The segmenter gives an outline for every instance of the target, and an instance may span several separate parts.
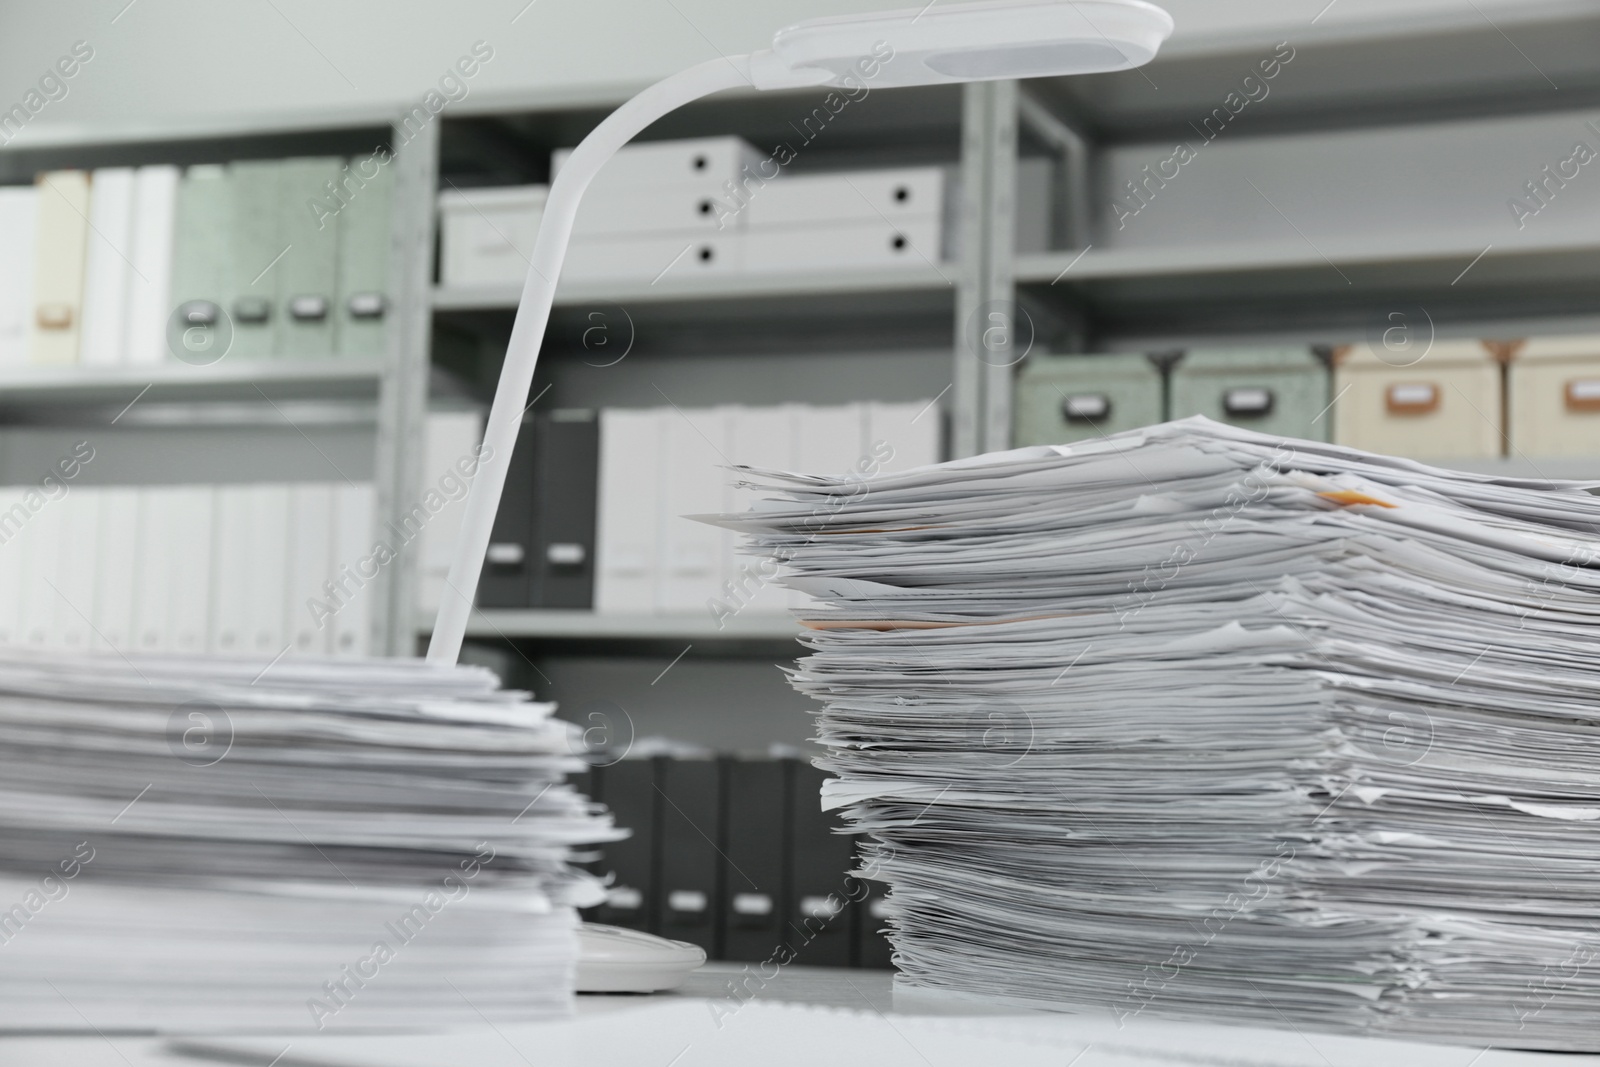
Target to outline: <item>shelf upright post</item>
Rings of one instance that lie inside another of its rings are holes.
[[[956,246],[958,275],[955,305],[951,412],[951,458],[964,458],[980,452],[982,389],[981,365],[974,350],[972,321],[979,315],[983,299],[985,210],[983,153],[988,122],[985,96],[986,84],[963,85],[961,125],[959,229]]]
[[[961,175],[961,236],[955,331],[952,453],[955,458],[1011,447],[1011,384],[1015,366],[1031,343],[1034,331],[1026,316],[1019,317],[1015,299],[1014,268],[1018,88],[1015,80],[971,83],[963,87]]]
[[[1051,239],[1049,246],[1052,251],[1087,252],[1097,240],[1092,200],[1098,146],[1069,116],[1056,113],[1033,87],[1023,86],[1018,95],[1019,126],[1045,144],[1057,156],[1052,185]],[[1089,319],[1081,299],[1065,284],[1058,295],[1052,288],[1048,309],[1034,307],[1047,312],[1049,340],[1053,351],[1079,352],[1086,350],[1089,334]]]
[[[1056,114],[1033,92],[1024,87],[1018,98],[1019,120],[1028,130],[1047,145],[1057,156],[1056,176],[1053,185],[1052,237],[1051,248],[1073,251],[1085,250],[1095,242],[1091,198],[1095,147],[1091,140],[1072,122]]]
[[[417,654],[416,609],[422,548],[420,536],[406,544],[400,531],[407,529],[403,519],[421,501],[423,484],[429,474],[424,469],[430,364],[433,215],[438,179],[440,120],[436,118],[416,130],[397,123],[392,129],[392,160],[387,165],[395,168],[390,246],[391,317],[379,387],[376,463],[377,501],[375,539],[387,543],[398,552],[373,585],[371,648],[374,654],[410,656]]]

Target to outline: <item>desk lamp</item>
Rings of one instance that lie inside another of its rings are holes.
[[[428,661],[453,665],[459,655],[513,450],[581,197],[602,166],[635,135],[674,109],[715,92],[742,87],[769,90],[827,86],[855,87],[875,62],[878,70],[871,80],[880,88],[1107,72],[1135,68],[1151,60],[1174,27],[1170,14],[1144,0],[993,0],[940,6],[932,0],[924,8],[810,20],[777,31],[770,49],[707,61],[670,76],[642,91],[606,118],[576,147],[551,185],[485,432],[492,461],[481,466],[469,490],[462,526],[427,654]]]
[[[664,79],[639,93],[606,118],[577,146],[551,184],[485,433],[492,461],[481,466],[469,492],[462,527],[427,654],[428,661],[452,665],[458,658],[508,469],[578,207],[585,190],[615,152],[654,121],[678,107],[715,92],[748,86],[759,90],[860,86],[868,74],[879,88],[1105,72],[1133,68],[1150,61],[1174,27],[1167,12],[1142,0],[996,0],[940,6],[933,0],[921,9],[809,20],[778,31],[769,50],[707,61]],[[581,935],[577,982],[579,990],[649,992],[678,985],[706,957],[698,947],[614,927],[585,924]]]

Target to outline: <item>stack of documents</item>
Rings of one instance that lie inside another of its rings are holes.
[[[782,496],[726,523],[752,534],[753,551],[785,561],[785,584],[822,598],[808,614],[812,652],[793,673],[796,687],[820,699],[821,765],[839,775],[822,792],[869,840],[862,869],[889,884],[890,934],[904,985],[1048,1006],[1219,1018],[1541,1049],[1600,1049],[1600,870],[1593,861],[1600,824],[1600,502],[1578,485],[1457,473],[1320,443],[1269,437],[1195,418],[1069,446],[1035,447],[865,478],[748,472],[749,480]]]
[[[160,656],[86,658],[0,651],[0,1029],[264,1031],[429,1027],[531,1019],[569,1011],[576,946],[574,908],[598,901],[597,885],[566,862],[574,845],[618,836],[561,778],[577,767],[575,728],[550,717],[552,707],[500,689],[488,671],[402,660],[257,662]]]

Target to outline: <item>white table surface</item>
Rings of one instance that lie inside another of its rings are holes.
[[[891,1011],[891,972],[796,966],[785,967],[769,981],[752,965],[712,962],[701,968],[677,991],[648,995],[579,995],[577,1009],[579,1016],[634,1013],[655,1004],[691,999],[743,1001],[752,998],[863,1011]],[[0,1035],[0,1067],[202,1067],[208,1063],[239,1062],[195,1055],[195,1044],[178,1042],[186,1054],[176,1055],[168,1038],[113,1033],[83,1035]],[[300,1060],[292,1047],[277,1067],[297,1067]],[[295,1040],[285,1037],[279,1046],[294,1046]],[[221,1039],[201,1039],[201,1044]]]
[[[433,1034],[167,1039],[115,1034],[64,1037],[0,1036],[0,1067],[193,1067],[224,1063],[254,1067],[791,1067],[969,1067],[1195,1067],[1600,1067],[1600,1055],[1543,1056],[1461,1046],[1426,1046],[1350,1036],[1140,1019],[1119,1031],[1108,1015],[972,1014],[958,1005],[930,1010],[927,1001],[893,1003],[890,973],[792,966],[764,974],[755,965],[708,964],[678,991],[647,996],[580,995],[575,1019]]]

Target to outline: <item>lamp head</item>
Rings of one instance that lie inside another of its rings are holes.
[[[1150,61],[1174,27],[1169,13],[1144,0],[996,0],[944,5],[935,1],[922,8],[811,20],[782,29],[774,37],[772,54],[796,76],[809,74],[814,84],[840,84],[847,78],[862,80],[875,61],[878,72],[869,76],[875,86],[906,86],[1095,73],[1134,68]]]

